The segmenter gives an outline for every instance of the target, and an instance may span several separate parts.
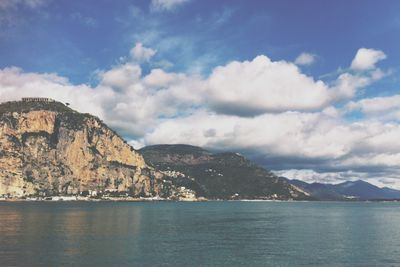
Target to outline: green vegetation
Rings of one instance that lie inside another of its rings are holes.
[[[171,171],[177,171],[186,175],[185,177],[178,176],[172,179],[175,186],[184,186],[195,191],[199,197],[200,196],[212,199],[230,199],[234,198],[245,199],[251,199],[270,198],[274,196],[279,199],[287,199],[291,198],[290,185],[284,180],[251,161],[236,153],[218,153],[214,154],[206,150],[197,147],[185,145],[157,145],[146,147],[140,150],[146,161],[155,167],[166,172]]]

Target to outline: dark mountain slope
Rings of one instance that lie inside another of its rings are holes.
[[[239,154],[227,152],[214,154],[208,151],[198,147],[186,145],[157,145],[145,147],[139,151],[148,163],[152,165],[156,168],[171,174],[171,172],[178,172],[194,181],[192,185],[187,185],[196,187],[198,195],[213,199],[309,199],[305,194],[265,169],[248,160]]]

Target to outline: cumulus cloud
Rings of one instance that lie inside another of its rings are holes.
[[[109,86],[115,89],[120,90],[124,90],[135,84],[139,80],[141,76],[141,66],[131,63],[127,63],[125,64],[116,66],[110,70],[105,72],[100,72],[99,76],[100,76],[103,85]]]
[[[138,61],[140,62],[144,62],[148,61],[155,55],[157,51],[151,48],[145,47],[144,47],[142,43],[139,42],[131,49],[130,54],[133,59]]]
[[[351,69],[356,70],[367,70],[375,68],[375,64],[379,61],[380,61],[386,58],[386,56],[384,52],[379,50],[363,48],[360,48],[357,52],[351,64]]]
[[[303,52],[296,58],[294,63],[298,65],[311,65],[315,62],[316,58],[317,57],[313,54]]]
[[[27,73],[18,68],[7,68],[0,70],[0,101],[16,100],[28,96],[37,96],[50,97],[59,101],[71,103],[71,107],[82,112],[87,112],[95,115],[106,121],[110,126],[129,138],[133,139],[142,137],[148,131],[157,124],[160,117],[166,118],[175,116],[179,113],[189,112],[200,100],[201,85],[195,78],[189,78],[183,74],[171,73],[162,73],[161,78],[159,71],[154,71],[144,77],[141,73],[141,67],[132,63],[126,63],[112,68],[99,74],[99,84],[93,88],[86,85],[73,85],[66,78],[53,74],[47,74]]]
[[[340,75],[334,83],[332,98],[338,100],[345,99],[349,99],[353,97],[356,93],[358,89],[365,87],[371,84],[374,80],[371,76],[359,75],[355,75],[348,73],[344,73]]]
[[[370,114],[385,113],[389,111],[396,110],[400,110],[400,95],[392,95],[394,96],[381,97],[377,97],[362,99],[358,101],[352,101],[347,104],[346,107],[349,111],[359,110],[365,113]]]
[[[326,178],[330,172],[344,175],[350,172],[356,176],[372,179],[370,175],[376,175],[381,183],[388,183],[400,178],[400,173],[393,171],[400,163],[400,147],[397,140],[400,133],[400,124],[393,122],[388,122],[368,118],[356,121],[348,121],[342,116],[343,111],[334,105],[340,99],[349,100],[356,94],[357,90],[374,82],[376,78],[371,71],[354,74],[344,73],[330,83],[316,80],[302,73],[295,64],[284,61],[273,61],[265,56],[259,56],[250,61],[235,61],[215,68],[207,78],[180,73],[168,72],[159,68],[144,72],[137,61],[129,61],[100,72],[98,86],[73,85],[66,78],[50,73],[30,73],[14,67],[0,70],[0,101],[15,100],[27,96],[44,96],[71,103],[71,107],[82,112],[88,112],[100,117],[110,126],[129,139],[131,144],[137,146],[159,143],[185,143],[218,149],[242,152],[268,167],[277,171],[296,169],[310,169]],[[366,113],[385,112],[396,108],[400,100],[397,96],[352,101],[345,106],[344,111],[359,109]],[[341,175],[331,178],[337,181],[341,180]]]
[[[170,11],[185,3],[189,2],[191,0],[152,0],[151,2],[150,9],[156,11],[160,12],[161,11]]]
[[[227,114],[233,114],[241,116],[253,116],[271,112],[300,111],[314,111],[319,110],[344,99],[350,99],[356,94],[358,89],[362,88],[383,77],[383,75],[375,75],[375,72],[356,75],[348,73],[343,73],[330,85],[320,80],[315,80],[311,77],[303,74],[295,64],[284,61],[273,61],[265,56],[258,56],[251,61],[245,61],[241,62],[235,61],[223,66],[216,67],[206,81],[207,85],[208,99],[209,104],[216,112]]]
[[[166,87],[179,81],[182,81],[186,77],[184,74],[168,73],[161,69],[152,69],[151,71],[143,80],[145,84],[151,87]]]
[[[316,81],[312,78],[302,74],[295,64],[284,61],[271,61],[267,56],[259,56],[250,61],[239,62],[235,61],[223,66],[215,68],[207,81],[209,90],[211,104],[215,110],[221,113],[244,115],[255,115],[267,112],[280,112],[288,110],[312,110],[319,109],[327,105],[330,99],[330,94],[329,89],[325,83],[321,81]]]
[[[335,159],[345,156],[352,148],[352,144],[364,135],[362,131],[350,125],[340,124],[337,117],[329,113],[311,113],[289,112],[274,114],[267,114],[251,118],[246,118],[212,113],[203,109],[191,115],[183,118],[164,120],[150,133],[145,136],[146,143],[160,143],[164,142],[171,143],[186,142],[205,147],[222,148],[226,147],[250,151],[255,154],[259,151],[278,157],[286,157]],[[209,133],[209,129],[213,129],[211,134],[203,134]]]
[[[112,126],[131,138],[141,138],[144,134],[152,129],[159,122],[160,118],[175,117],[178,113],[183,114],[190,111],[191,107],[201,102],[201,82],[192,77],[190,78],[183,74],[175,73],[168,73],[159,69],[155,69],[145,76],[141,75],[141,67],[130,62],[125,64],[118,66],[100,75],[101,80],[98,86],[93,90],[111,90],[114,94],[113,98],[104,100],[103,108],[105,111],[105,120]]]

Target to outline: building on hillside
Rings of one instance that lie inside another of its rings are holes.
[[[54,102],[56,101],[50,98],[38,97],[25,97],[21,99],[23,100],[21,101],[26,102]]]

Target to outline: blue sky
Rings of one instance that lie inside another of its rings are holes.
[[[282,59],[291,61],[302,52],[306,51],[318,55],[318,63],[305,70],[317,77],[348,65],[359,47],[371,47],[378,48],[390,56],[382,65],[397,68],[400,57],[398,47],[400,26],[399,1],[388,1],[378,4],[374,1],[193,1],[183,4],[170,12],[151,12],[149,1],[105,1],[67,1],[59,0],[46,2],[39,8],[21,7],[11,11],[14,22],[2,22],[2,36],[0,44],[1,57],[0,66],[16,65],[28,71],[53,72],[69,77],[74,83],[86,83],[94,70],[108,68],[116,63],[119,57],[125,56],[135,42],[139,41],[158,50],[158,58],[174,62],[173,71],[185,71],[197,63],[206,72],[218,65],[234,60],[245,60],[264,53],[276,61]]]
[[[136,147],[157,143],[187,143],[224,150],[237,150],[282,175],[307,181],[338,182],[345,180],[363,179],[381,186],[386,185],[400,188],[400,146],[395,145],[400,129],[399,63],[400,59],[400,1],[264,1],[150,0],[146,1],[110,0],[84,1],[44,0],[0,0],[0,100],[5,101],[29,95],[49,96],[70,103],[76,110],[96,114],[118,131]]]

